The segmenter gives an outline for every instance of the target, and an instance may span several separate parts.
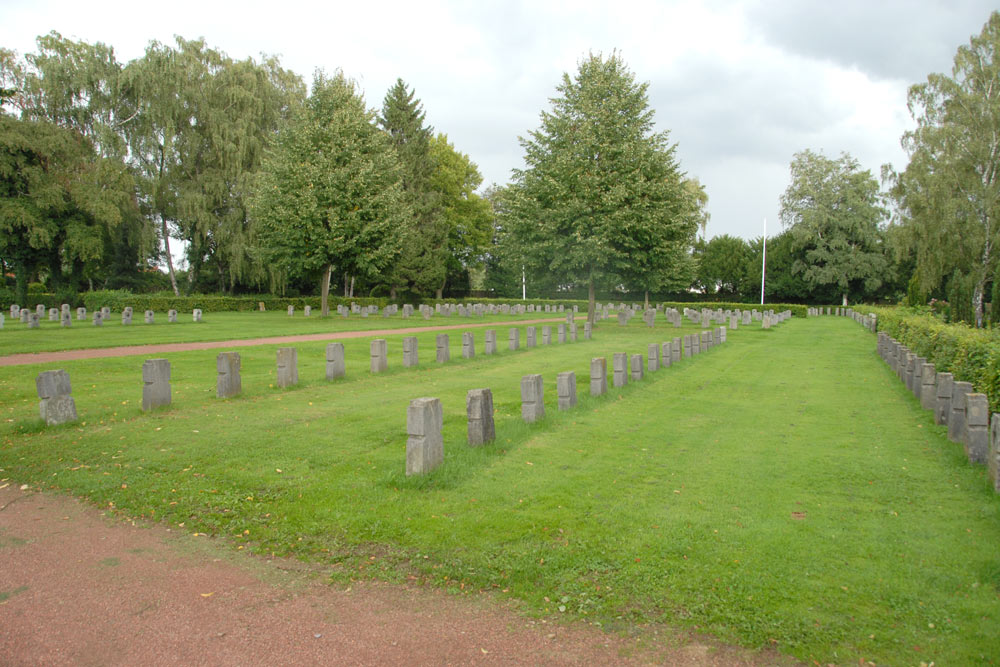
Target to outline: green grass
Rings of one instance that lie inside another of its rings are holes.
[[[984,468],[972,466],[876,355],[874,337],[846,318],[792,319],[768,332],[756,326],[729,333],[730,342],[596,399],[588,396],[589,359],[614,352],[645,353],[647,343],[674,337],[674,328],[602,324],[591,341],[506,352],[506,326],[497,326],[501,355],[482,357],[482,333],[476,331],[478,358],[460,360],[460,334],[452,333],[452,363],[434,364],[434,333],[420,334],[421,368],[402,369],[400,337],[389,337],[390,372],[372,377],[367,371],[368,339],[345,340],[349,376],[331,383],[323,380],[323,343],[298,344],[301,385],[285,390],[274,389],[274,346],[242,349],[244,395],[225,401],[214,399],[215,351],[171,354],[175,404],[149,415],[139,411],[141,357],[67,363],[82,420],[76,424],[44,429],[38,419],[33,377],[51,364],[0,369],[0,478],[65,489],[126,516],[153,518],[195,533],[221,535],[237,548],[327,562],[333,580],[370,577],[444,587],[457,593],[488,590],[520,600],[525,613],[586,619],[614,632],[656,622],[696,630],[749,647],[772,647],[801,659],[823,663],[982,664],[997,660],[996,627],[1000,614],[1000,499],[988,490]],[[445,465],[427,477],[404,476],[405,405],[419,395],[441,397],[444,409]],[[480,386],[493,388],[498,442],[482,449],[465,447],[465,393]],[[547,419],[533,426],[520,421],[519,378],[537,371],[545,377]],[[556,411],[555,373],[575,370],[581,403],[572,411]]]
[[[72,326],[68,329],[45,318],[37,329],[29,329],[26,325],[8,318],[0,334],[0,356],[23,353],[163,343],[216,341],[331,332],[360,331],[469,324],[476,325],[491,323],[500,326],[509,326],[521,320],[551,319],[565,322],[563,313],[527,313],[523,315],[487,315],[483,317],[468,317],[436,315],[425,321],[419,312],[404,320],[399,314],[390,317],[352,315],[345,319],[335,313],[324,319],[316,313],[306,319],[299,310],[291,319],[285,312],[205,312],[202,323],[194,323],[190,312],[178,314],[178,323],[168,323],[166,313],[156,313],[154,325],[143,323],[143,312],[135,312],[132,325],[121,325],[121,313],[112,313],[111,318],[99,327],[94,326],[89,315],[87,321],[77,321],[74,310]],[[580,313],[578,326],[582,337],[584,313]]]

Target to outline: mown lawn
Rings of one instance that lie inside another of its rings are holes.
[[[789,320],[775,329],[741,328],[723,345],[596,399],[587,396],[590,357],[618,352],[645,353],[647,344],[672,338],[673,328],[603,323],[592,341],[506,352],[507,325],[496,326],[501,355],[484,357],[479,329],[476,360],[460,360],[460,333],[451,333],[452,363],[434,364],[434,333],[420,334],[421,367],[403,370],[400,336],[389,338],[390,372],[375,376],[368,374],[368,339],[346,340],[348,377],[331,383],[323,380],[323,343],[299,344],[300,386],[282,391],[274,387],[275,346],[242,349],[244,395],[228,401],[214,398],[215,351],[172,354],[174,405],[148,415],[139,411],[141,357],[67,363],[81,417],[77,424],[44,429],[38,420],[33,377],[48,366],[0,368],[0,478],[69,490],[127,517],[153,518],[194,533],[220,535],[237,549],[291,555],[328,564],[334,582],[367,576],[449,588],[459,594],[485,590],[520,599],[525,613],[582,618],[615,632],[658,623],[693,629],[750,647],[767,647],[819,663],[980,664],[998,660],[996,628],[1000,612],[1000,499],[988,490],[984,468],[973,467],[876,355],[875,337],[844,317]],[[405,477],[405,405],[419,395],[441,397],[445,416],[445,465],[427,478]],[[475,387],[493,388],[498,441],[482,449],[465,447],[465,393]],[[519,378],[529,372],[545,376],[547,419],[530,427],[520,420]],[[555,374],[575,370],[581,403],[568,413],[556,411]]]

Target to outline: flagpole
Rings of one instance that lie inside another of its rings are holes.
[[[762,282],[760,303],[763,307],[764,304],[765,285],[766,269],[766,232],[767,228],[766,223],[766,218],[764,218],[764,231],[763,242],[762,265]]]

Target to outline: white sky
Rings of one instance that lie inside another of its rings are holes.
[[[770,236],[778,231],[779,197],[788,184],[788,167],[794,153],[808,148],[834,157],[846,150],[877,177],[882,163],[906,166],[899,139],[912,124],[906,105],[906,89],[932,72],[949,72],[956,49],[980,31],[996,4],[987,0],[880,0],[640,1],[596,2],[589,0],[369,2],[226,2],[177,0],[169,3],[0,0],[0,45],[23,53],[35,51],[35,36],[55,30],[67,37],[112,45],[122,63],[140,56],[151,39],[173,44],[173,37],[198,38],[238,59],[272,53],[309,83],[315,68],[340,69],[360,83],[370,107],[380,107],[386,90],[401,76],[423,102],[429,123],[478,164],[486,185],[507,183],[512,169],[524,165],[518,138],[535,128],[563,72],[575,72],[578,60],[590,51],[608,53],[617,48],[638,79],[649,83],[649,95],[659,129],[669,131],[683,170],[706,185],[711,216],[707,236],[727,234],[749,238],[761,235],[766,217]]]

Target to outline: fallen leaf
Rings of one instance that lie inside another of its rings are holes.
[[[202,595],[200,596],[205,598],[210,597],[215,594],[213,593],[215,592],[210,592],[208,593],[203,593],[199,595]]]

